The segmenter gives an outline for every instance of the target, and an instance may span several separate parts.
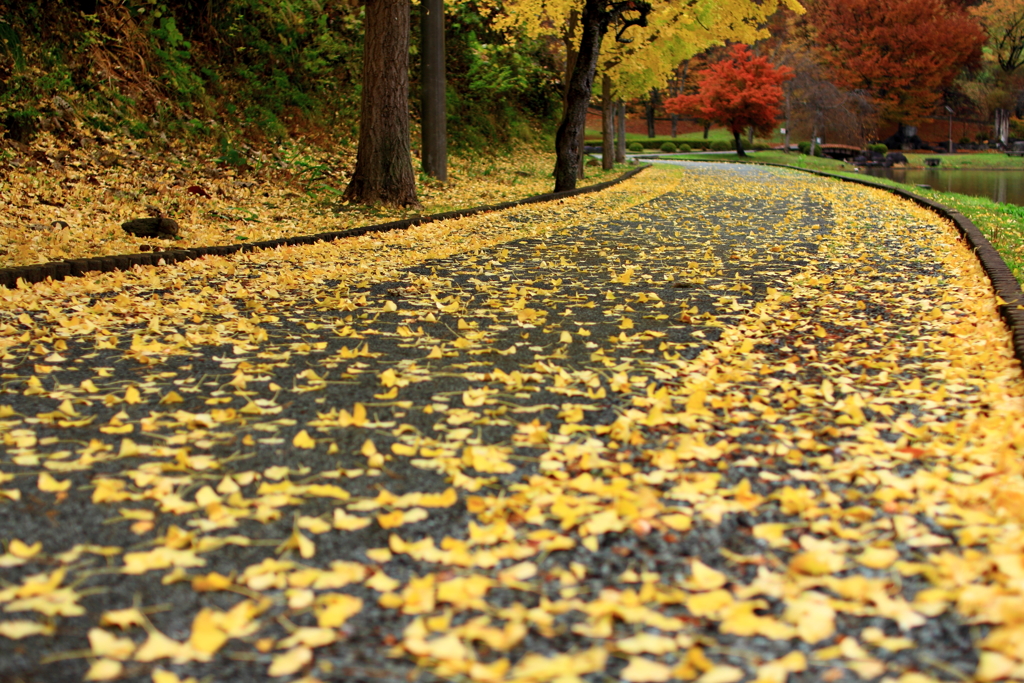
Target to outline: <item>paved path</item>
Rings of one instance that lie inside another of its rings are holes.
[[[395,234],[110,275],[0,293],[1,394],[0,526],[0,680],[284,680],[667,681],[856,681],[994,680],[1020,670],[1021,565],[1014,442],[1022,432],[1021,377],[981,270],[948,225],[882,192],[785,171],[717,164],[652,169],[625,187],[573,200]]]

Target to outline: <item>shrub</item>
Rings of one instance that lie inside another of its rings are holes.
[[[717,140],[711,143],[710,148],[713,151],[727,151],[733,149],[733,145],[726,141],[722,140]]]
[[[1024,119],[1011,117],[1009,123],[1010,133],[1010,137],[1018,139],[1024,139]]]
[[[627,145],[627,149],[632,152],[643,152],[645,147],[639,142],[635,141],[631,142]]]
[[[798,143],[798,147],[801,154],[807,155],[810,151],[810,142],[804,141]],[[814,156],[819,157],[825,157],[824,153],[821,149],[820,145],[815,145],[815,152]]]
[[[671,142],[665,142],[661,144],[660,149],[663,152],[673,153],[677,151],[677,148],[675,144]]]
[[[764,151],[769,149],[769,145],[761,141],[757,141],[752,145],[752,149],[758,151]]]
[[[869,145],[869,151],[877,153],[884,154],[888,153],[888,147],[883,143],[879,143],[875,144]]]
[[[678,152],[683,153],[689,153],[692,151],[690,145],[685,143],[681,143],[678,147]]]

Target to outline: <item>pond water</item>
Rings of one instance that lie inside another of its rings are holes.
[[[920,184],[930,185],[935,190],[990,198],[994,201],[1024,206],[1024,171],[952,170],[935,169],[913,170],[894,168],[871,167],[864,170],[865,174],[878,177],[883,177],[899,182],[913,185]]]

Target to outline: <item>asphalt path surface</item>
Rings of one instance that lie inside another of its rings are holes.
[[[994,311],[961,311],[958,302],[982,299],[986,283],[966,254],[944,262],[937,254],[957,249],[952,230],[918,209],[873,191],[768,168],[688,163],[656,198],[604,216],[585,197],[553,207],[527,207],[490,219],[531,236],[354,279],[319,279],[288,290],[288,269],[314,268],[313,256],[252,263],[247,256],[174,266],[125,284],[99,277],[94,291],[45,291],[34,310],[21,299],[4,307],[3,450],[0,454],[0,618],[40,633],[0,635],[0,681],[127,680],[199,680],[492,681],[607,680],[810,681],[969,679],[988,629],[933,596],[927,572],[892,568],[930,561],[931,552],[968,553],[949,523],[899,483],[955,466],[927,444],[952,438],[939,427],[969,422],[986,410],[983,363],[965,362],[959,381],[940,375],[953,359],[992,352],[1010,369]],[[132,298],[165,304],[164,314],[130,312]],[[888,561],[855,562],[875,545],[894,555]],[[990,340],[983,350],[956,326],[966,322]],[[209,341],[228,319],[239,334],[221,344]],[[480,576],[484,592],[440,584]],[[485,636],[469,634],[481,615],[494,629]],[[102,317],[93,330],[75,331],[94,314]],[[728,609],[749,603],[746,623]]]

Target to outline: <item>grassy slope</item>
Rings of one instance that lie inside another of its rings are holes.
[[[1008,204],[1000,204],[986,198],[927,189],[882,178],[868,176],[853,172],[851,165],[828,158],[813,158],[806,155],[784,153],[777,151],[764,151],[749,154],[747,162],[764,162],[789,165],[794,167],[834,172],[904,189],[929,198],[959,211],[973,221],[998,250],[1018,280],[1024,284],[1024,207]],[[743,161],[734,154],[721,154],[711,155],[691,154],[673,156],[672,159],[731,161]],[[1016,162],[1021,162],[1017,167],[1024,168],[1024,160],[995,154],[944,156],[944,163],[953,159],[973,161],[973,157],[980,157],[979,163],[1000,157]],[[907,155],[909,160],[913,156],[922,158],[927,155]],[[962,168],[979,168],[979,166],[958,166]]]
[[[941,158],[940,168],[949,169],[972,169],[979,170],[990,169],[1024,169],[1024,157],[1011,157],[1004,153],[968,153],[951,155],[929,154],[906,153],[909,165],[915,167],[925,167],[924,158]]]
[[[733,134],[727,128],[713,128],[709,130],[708,141],[733,141]],[[684,142],[703,139],[703,131],[681,132],[674,138],[678,142]],[[601,139],[602,131],[588,128],[585,135],[586,142],[590,144]],[[627,141],[652,139],[644,133],[626,133]],[[772,144],[773,140],[756,136],[755,140]],[[656,139],[673,139],[668,135],[657,135]],[[743,142],[747,144],[747,139],[744,135]],[[781,144],[777,142],[773,144]]]

